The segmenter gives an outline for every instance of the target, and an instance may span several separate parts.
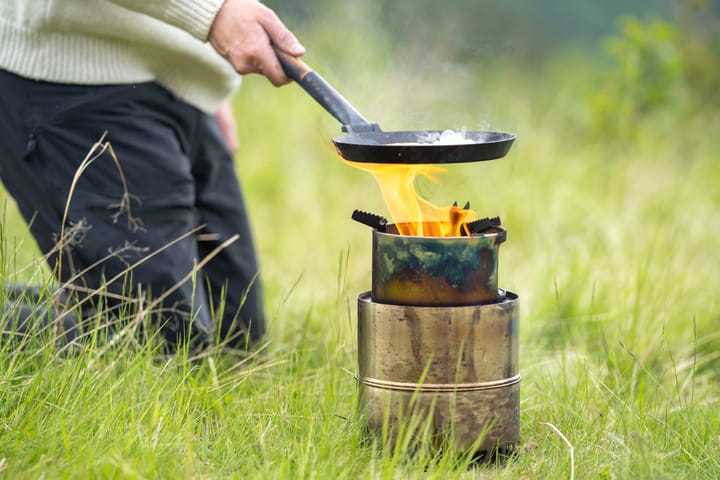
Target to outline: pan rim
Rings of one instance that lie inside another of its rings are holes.
[[[466,143],[450,144],[419,143],[411,145],[399,145],[395,143],[383,143],[363,142],[362,138],[373,139],[382,139],[383,137],[398,136],[408,136],[415,135],[416,138],[423,134],[427,135],[432,134],[440,134],[447,130],[396,130],[394,131],[352,132],[346,134],[333,137],[332,139],[334,143],[340,143],[350,145],[360,145],[372,147],[414,148],[463,147],[512,141],[516,140],[516,134],[504,131],[486,130],[454,130],[458,133],[475,135],[492,136],[492,138],[482,141],[475,141]],[[361,141],[354,141],[357,139]]]
[[[440,134],[444,130],[425,130],[423,131],[352,132],[332,139],[338,154],[347,161],[361,163],[388,164],[436,164],[467,163],[497,159],[505,156],[516,139],[516,135],[509,132],[483,130],[462,132],[484,140],[458,144],[425,144],[421,143],[403,144],[418,139],[418,135]]]

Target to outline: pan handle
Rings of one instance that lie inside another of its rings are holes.
[[[286,75],[297,83],[327,111],[343,125],[342,130],[346,132],[357,132],[380,131],[379,126],[366,120],[353,106],[316,72],[312,70],[309,66],[300,60],[280,50],[277,46],[273,45],[277,57]]]

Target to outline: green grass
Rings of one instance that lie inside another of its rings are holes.
[[[505,465],[467,470],[462,460],[423,449],[414,458],[406,451],[391,452],[363,434],[362,421],[355,417],[356,382],[355,298],[370,287],[370,229],[350,220],[354,208],[386,214],[373,178],[338,161],[329,140],[340,127],[294,85],[275,92],[263,79],[250,77],[236,99],[241,147],[237,163],[251,212],[266,288],[270,331],[265,348],[251,356],[215,353],[195,360],[182,353],[167,358],[158,354],[154,342],[140,342],[130,335],[109,346],[101,338],[68,354],[40,338],[21,351],[6,342],[0,349],[0,474],[8,478],[66,477],[161,478],[570,478],[720,478],[720,353],[718,275],[720,269],[720,167],[717,163],[719,115],[711,110],[669,122],[659,115],[640,120],[632,140],[587,135],[582,125],[581,75],[556,79],[514,75],[512,70],[492,76],[482,73],[483,87],[479,93],[469,70],[448,85],[447,76],[411,77],[392,72],[366,76],[345,94],[369,117],[389,129],[481,127],[517,131],[519,139],[505,160],[449,167],[441,185],[421,181],[420,190],[437,203],[468,200],[482,216],[501,215],[509,235],[501,250],[500,285],[520,294],[521,447],[517,456]],[[46,281],[48,274],[9,199],[3,217],[2,279]],[[324,75],[340,86],[338,76]]]

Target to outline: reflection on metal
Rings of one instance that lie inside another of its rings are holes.
[[[431,306],[454,306],[475,305],[498,301],[498,248],[507,236],[503,227],[495,227],[486,233],[462,237],[423,237],[393,234],[394,224],[389,224],[387,233],[373,230],[372,300],[376,302],[398,305]]]
[[[358,349],[359,371],[357,376],[361,393],[361,406],[371,429],[381,433],[385,421],[391,433],[396,430],[403,418],[414,415],[432,419],[433,432],[439,436],[449,436],[455,445],[463,449],[474,447],[480,452],[511,451],[519,440],[519,398],[520,376],[518,372],[518,296],[510,292],[493,304],[439,307],[380,304],[368,291],[358,297]]]
[[[442,392],[446,393],[491,390],[510,386],[520,382],[521,378],[520,373],[510,378],[487,382],[459,384],[443,384],[413,383],[384,381],[371,378],[356,376],[356,380],[368,386],[381,388],[389,390],[406,391],[431,392]]]

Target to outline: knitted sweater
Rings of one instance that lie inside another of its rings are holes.
[[[28,78],[53,82],[94,85],[109,84],[128,84],[149,81],[157,82],[191,104],[209,113],[215,111],[221,101],[227,97],[239,83],[239,77],[232,68],[207,42],[209,30],[223,0],[1,0],[0,5],[0,68]]]

